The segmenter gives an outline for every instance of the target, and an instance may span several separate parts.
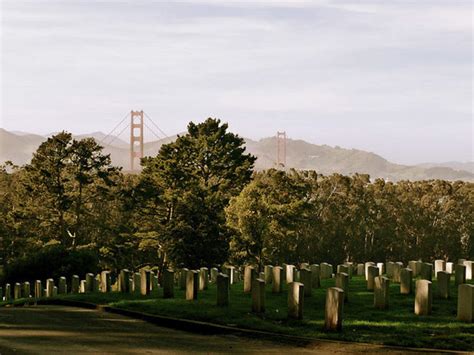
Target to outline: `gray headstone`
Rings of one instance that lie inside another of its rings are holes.
[[[342,289],[335,287],[331,287],[327,289],[325,308],[325,330],[330,331],[341,331],[342,329],[343,316],[344,298],[344,292]],[[371,266],[374,267],[378,273],[378,268],[375,266]]]
[[[458,321],[468,322],[470,323],[474,322],[474,285],[470,284],[462,284],[458,286],[458,295],[457,316]]]
[[[163,292],[163,297],[166,298],[174,298],[174,271],[170,269],[165,269],[162,274]]]
[[[288,317],[292,319],[303,319],[304,297],[304,284],[297,282],[293,282],[288,285]]]
[[[425,279],[421,279],[416,282],[415,305],[415,315],[430,315],[432,310],[432,282]]]
[[[272,292],[275,293],[281,293],[282,291],[282,286],[284,278],[284,271],[282,267],[278,266],[274,266],[272,271],[273,275],[272,280],[273,280],[272,287]]]
[[[388,277],[382,276],[377,276],[374,281],[374,307],[378,309],[388,309],[389,305],[389,295],[390,281]]]
[[[220,272],[217,276],[216,280],[217,288],[217,305],[220,306],[227,306],[229,305],[230,293],[230,285],[229,276],[225,274],[221,273]]]
[[[450,289],[449,287],[451,274],[446,272],[447,271],[438,271],[437,276],[437,293],[438,297],[442,299],[446,299],[450,298]]]
[[[257,313],[264,313],[265,311],[265,282],[263,279],[257,278],[252,281],[252,291],[251,289],[252,297],[252,312]]]

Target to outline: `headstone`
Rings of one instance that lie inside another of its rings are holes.
[[[320,266],[317,264],[311,264],[310,267],[312,279],[312,283],[311,283],[313,288],[319,288],[320,286]]]
[[[467,260],[463,263],[465,267],[466,265],[466,280],[472,280],[474,275],[474,261]]]
[[[52,279],[47,279],[46,282],[46,297],[53,297],[53,290],[55,286],[54,285],[54,280]]]
[[[80,283],[80,288],[79,292],[82,293],[87,293],[88,286],[87,285],[87,281],[85,280],[81,280]]]
[[[21,298],[21,284],[19,283],[15,283],[14,286],[14,297],[12,297],[16,300]]]
[[[199,282],[199,290],[201,291],[206,290],[208,289],[209,277],[209,271],[207,267],[202,267],[201,269],[200,267]]]
[[[87,286],[86,292],[93,292],[94,286],[94,281],[95,277],[94,274],[90,273],[87,273],[85,278],[86,282],[86,288]]]
[[[438,259],[439,260],[435,260],[434,265],[435,275],[438,275],[438,272],[441,271],[446,271],[446,262],[444,260]]]
[[[270,284],[272,283],[273,273],[273,266],[271,265],[265,265],[264,270],[264,279],[266,284]]]
[[[36,280],[35,282],[34,293],[34,297],[37,299],[43,297],[43,291],[42,282],[40,280]]]
[[[67,294],[67,286],[66,277],[63,276],[59,278],[58,287],[58,294]]]
[[[393,266],[393,274],[392,276],[393,282],[398,283],[400,283],[400,277],[401,271],[403,267],[403,263],[399,262],[396,262]]]
[[[294,319],[299,319],[299,320],[303,318],[304,298],[304,284],[297,282],[293,282],[288,285],[288,317]]]
[[[456,266],[455,264],[455,285],[458,286],[458,285],[466,283],[466,266],[461,264],[457,264]]]
[[[419,274],[420,278],[425,280],[432,281],[433,265],[430,263],[422,263],[420,266],[420,272]]]
[[[341,288],[344,292],[344,301],[348,303],[349,283],[349,277],[347,273],[337,273],[335,279],[335,284],[336,288]]]
[[[395,263],[391,261],[387,261],[389,262],[386,262],[386,275],[389,279],[393,279],[394,267]]]
[[[165,269],[162,274],[163,292],[163,297],[166,298],[174,298],[174,271],[170,269]]]
[[[367,290],[372,291],[374,290],[374,278],[378,276],[379,276],[379,270],[376,266],[370,265],[368,265],[367,272],[367,279],[366,277],[367,283]]]
[[[410,294],[412,293],[412,289],[413,281],[412,282],[413,276],[413,271],[409,268],[402,268],[400,271],[400,294]]]
[[[452,262],[446,262],[446,272],[451,273],[449,274],[453,274],[454,272],[454,263]]]
[[[73,275],[71,281],[71,292],[72,294],[76,294],[79,293],[80,283],[80,279],[78,275]]]
[[[253,284],[253,280],[257,278],[256,274],[256,270],[253,266],[247,265],[244,270],[244,292],[247,293],[251,292],[252,284]]]
[[[11,294],[12,294],[11,290],[11,286],[8,282],[5,286],[5,301],[8,302],[11,300]]]
[[[309,269],[309,263],[305,262],[299,264],[299,269]]]
[[[348,271],[349,279],[353,279],[352,278],[354,274],[354,267],[355,267],[353,262],[345,262],[344,265],[346,265],[348,267]]]
[[[309,269],[305,268],[304,268],[300,270],[300,282],[304,284],[304,296],[309,298],[312,294],[312,273]]]
[[[437,294],[439,298],[444,299],[448,299],[450,296],[450,290],[449,286],[450,284],[450,278],[451,274],[446,272],[447,271],[438,271],[437,276]]]
[[[53,297],[56,297],[58,294],[58,288],[59,287],[55,286],[53,288]]]
[[[144,296],[150,295],[152,286],[151,271],[147,269],[141,269],[140,272],[140,287],[139,292]]]
[[[360,263],[358,264],[357,265],[357,275],[360,276],[365,276],[365,265]]]
[[[432,282],[425,279],[421,279],[416,281],[415,305],[415,315],[430,315],[432,308]]]
[[[111,276],[109,271],[102,271],[101,274],[100,281],[101,279],[100,291],[103,293],[110,293],[111,291]]]
[[[325,330],[330,331],[341,331],[342,329],[343,314],[344,298],[344,292],[342,289],[335,287],[330,287],[327,291],[326,297],[325,310]],[[370,266],[374,268],[378,271],[378,268],[375,266]]]
[[[333,268],[334,267],[330,264],[324,262],[320,264],[320,279],[327,279],[332,278]]]
[[[211,267],[210,273],[211,283],[215,283],[214,284],[217,282],[217,277],[219,273],[219,270],[217,268],[213,267],[212,269]]]
[[[414,260],[412,260],[408,262],[408,269],[409,267],[412,271],[413,275],[413,277],[417,277],[418,273],[417,270],[417,264],[418,262]]]
[[[390,279],[384,276],[377,276],[374,280],[374,307],[378,309],[388,309],[389,305],[389,297]]]
[[[187,276],[189,272],[189,269],[187,268],[182,268],[180,271],[179,277],[179,281],[180,289],[182,290],[186,290],[187,280]]]
[[[130,281],[129,283],[130,275],[130,271],[126,270],[128,269],[122,269],[124,270],[120,270],[119,281],[119,291],[125,293],[129,293],[130,291]]]
[[[187,274],[186,283],[186,300],[197,300],[198,295],[199,281],[199,272],[195,270],[189,270]]]
[[[379,275],[381,275],[385,274],[385,264],[381,262],[380,262],[375,265],[378,267],[379,271]]]
[[[285,272],[286,278],[286,283],[288,284],[294,281],[294,274],[295,266],[290,264],[287,264],[286,267],[286,274]]]
[[[252,296],[252,312],[257,313],[264,313],[265,311],[265,282],[263,279],[257,278],[252,281],[252,291],[251,289]]]
[[[371,266],[376,267],[375,263],[373,262],[366,262],[365,265],[365,278],[367,282],[368,278],[368,268]]]
[[[458,264],[463,265],[464,263],[465,260],[466,262],[466,259],[458,259],[457,265]]]
[[[474,284],[462,284],[458,286],[458,295],[457,316],[458,321],[468,322],[470,323],[474,322]]]
[[[25,298],[30,298],[31,296],[31,289],[30,284],[29,282],[25,282],[23,283],[22,292],[22,297]],[[2,296],[0,290],[0,300]]]
[[[141,292],[141,277],[140,273],[136,272],[134,273],[133,274],[133,292],[138,294],[139,293]]]
[[[337,265],[337,270],[336,274],[339,273],[347,273],[345,274],[349,275],[349,266],[344,264],[339,264],[341,265]]]
[[[282,291],[282,286],[284,278],[284,272],[282,267],[278,266],[274,266],[272,271],[273,275],[272,280],[272,292],[275,293],[281,293]]]
[[[229,276],[225,274],[221,273],[220,272],[217,276],[216,280],[217,288],[217,306],[228,306],[229,304],[230,292],[229,294],[230,287]]]
[[[238,281],[236,279],[235,281],[236,271],[234,266],[232,266],[229,265],[225,267],[225,272],[229,277],[229,284],[232,285],[236,282]]]

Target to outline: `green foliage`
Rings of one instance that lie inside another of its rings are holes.
[[[244,140],[227,131],[228,125],[210,118],[199,124],[189,123],[187,135],[178,137],[176,141],[162,146],[157,157],[143,159],[144,168],[140,184],[137,190],[141,204],[142,216],[145,220],[145,224],[157,231],[159,245],[164,255],[164,263],[192,267],[220,264],[227,260],[228,254],[229,234],[225,221],[224,209],[232,196],[237,195],[250,180],[255,158],[245,153]]]
[[[337,264],[347,260],[358,261],[372,260],[377,261],[393,260],[397,261],[446,259],[473,258],[474,221],[474,184],[465,182],[447,182],[441,180],[391,183],[380,180],[371,183],[367,175],[356,175],[349,177],[336,174],[326,177],[310,172],[286,172],[271,170],[255,174],[253,181],[244,188],[240,195],[232,199],[226,210],[228,224],[235,231],[231,243],[235,260],[241,262],[246,261],[259,264],[268,263],[329,262]]]

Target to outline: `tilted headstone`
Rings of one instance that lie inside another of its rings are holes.
[[[446,272],[451,273],[449,274],[453,274],[454,272],[454,263],[452,262],[446,262]]]
[[[210,274],[211,283],[215,284],[217,281],[217,277],[219,273],[219,270],[217,268],[213,267],[212,269],[211,267]]]
[[[145,296],[151,294],[152,286],[152,278],[151,271],[147,269],[141,269],[140,272],[140,282],[141,280],[140,287],[141,285],[140,290],[141,295]]]
[[[434,266],[430,263],[422,263],[420,266],[420,272],[419,274],[420,278],[425,280],[432,281],[433,267]]]
[[[415,307],[414,311],[416,315],[430,315],[432,310],[432,282],[425,279],[421,279],[416,281],[415,302]]]
[[[315,288],[319,288],[320,286],[320,266],[317,264],[311,264],[310,267],[312,278],[312,287]]]
[[[103,293],[110,293],[112,285],[111,284],[111,276],[110,271],[102,271],[101,274],[101,280],[100,291]]]
[[[34,292],[34,297],[37,299],[43,297],[43,289],[41,280],[37,280],[35,281]]]
[[[16,299],[20,299],[21,297],[21,284],[19,283],[15,283],[14,286],[14,297],[13,297],[16,301]]]
[[[450,289],[449,287],[451,274],[446,272],[447,271],[438,271],[437,276],[437,296],[442,299],[448,299],[450,296]]]
[[[198,295],[199,281],[199,272],[195,270],[189,270],[187,274],[186,283],[186,300],[197,300]]]
[[[273,266],[271,265],[265,265],[264,268],[264,279],[266,284],[270,284],[272,283],[273,275]]]
[[[247,293],[251,292],[252,284],[253,284],[253,280],[257,278],[257,274],[256,276],[257,271],[256,270],[253,266],[247,265],[244,270],[244,292]]]
[[[374,262],[366,262],[365,265],[365,279],[368,280],[368,268],[371,266],[376,267],[376,266]]]
[[[22,286],[22,297],[25,298],[30,298],[31,296],[31,290],[30,283],[28,282],[24,282]],[[0,299],[2,296],[0,291],[0,293]]]
[[[390,279],[384,276],[377,276],[374,280],[374,307],[378,309],[388,309],[389,305],[389,299]]]
[[[165,269],[162,274],[163,293],[163,297],[166,298],[174,298],[174,271],[170,269]]]
[[[344,292],[342,289],[335,287],[331,287],[327,289],[325,308],[325,330],[330,331],[342,331],[343,316],[344,296]],[[378,273],[378,268],[375,266],[371,266],[374,267]]]
[[[200,271],[199,278],[199,290],[201,291],[206,290],[208,289],[209,277],[209,271],[207,267],[203,267],[198,271]]]
[[[47,279],[46,282],[46,297],[53,297],[53,291],[55,286],[54,284],[54,280],[52,279]]]
[[[374,278],[378,276],[379,276],[379,270],[376,266],[370,265],[368,265],[367,272],[367,290],[372,291],[374,290]]]
[[[225,274],[221,273],[220,272],[217,276],[216,280],[217,288],[217,306],[228,306],[230,297],[230,291],[229,293],[230,287],[229,276]]]
[[[468,322],[470,323],[474,322],[474,285],[470,284],[462,284],[458,286],[458,295],[457,316],[458,321]]]
[[[80,285],[80,279],[78,275],[73,275],[71,281],[71,292],[72,294],[76,294],[79,293]]]
[[[456,265],[455,266],[455,285],[457,286],[461,284],[465,284],[466,282],[466,266],[462,264],[458,264]]]
[[[275,293],[281,293],[282,291],[282,285],[284,281],[284,271],[282,267],[278,266],[274,266],[272,271],[273,275],[272,280],[272,292]]]
[[[63,276],[59,278],[58,287],[58,294],[67,294],[67,284],[66,277]]]
[[[412,293],[413,281],[412,282],[413,276],[413,271],[409,268],[402,268],[400,271],[400,294],[410,294]]]
[[[466,265],[466,280],[473,280],[474,274],[474,261],[467,260],[463,263],[465,267]]]
[[[295,319],[303,319],[304,297],[304,284],[297,282],[293,282],[288,285],[288,318]]]
[[[342,289],[344,292],[344,301],[348,303],[349,297],[348,298],[349,290],[349,277],[347,273],[337,273],[335,277],[335,287],[338,288]]]
[[[439,260],[435,260],[434,265],[435,275],[438,275],[438,272],[441,271],[446,271],[446,264],[445,260],[437,259]]]
[[[257,278],[252,281],[252,291],[251,289],[252,296],[252,312],[257,313],[264,313],[265,311],[265,282],[263,279]]]
[[[312,273],[309,269],[305,268],[300,270],[300,282],[304,284],[304,295],[309,298],[312,294]]]
[[[95,280],[95,278],[94,274],[91,273],[87,273],[85,277],[86,283],[86,288],[87,286],[86,292],[93,292]]]

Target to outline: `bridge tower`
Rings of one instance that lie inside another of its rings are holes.
[[[130,167],[131,171],[135,171],[135,166],[138,168],[140,165],[140,160],[144,155],[144,114],[143,110],[141,111],[133,111],[132,109],[130,116],[131,120],[130,125]],[[134,164],[137,162],[139,164]]]
[[[285,169],[286,165],[286,143],[287,139],[286,132],[284,131],[282,132],[277,132],[276,139],[277,137],[277,162],[276,160],[277,169]]]

